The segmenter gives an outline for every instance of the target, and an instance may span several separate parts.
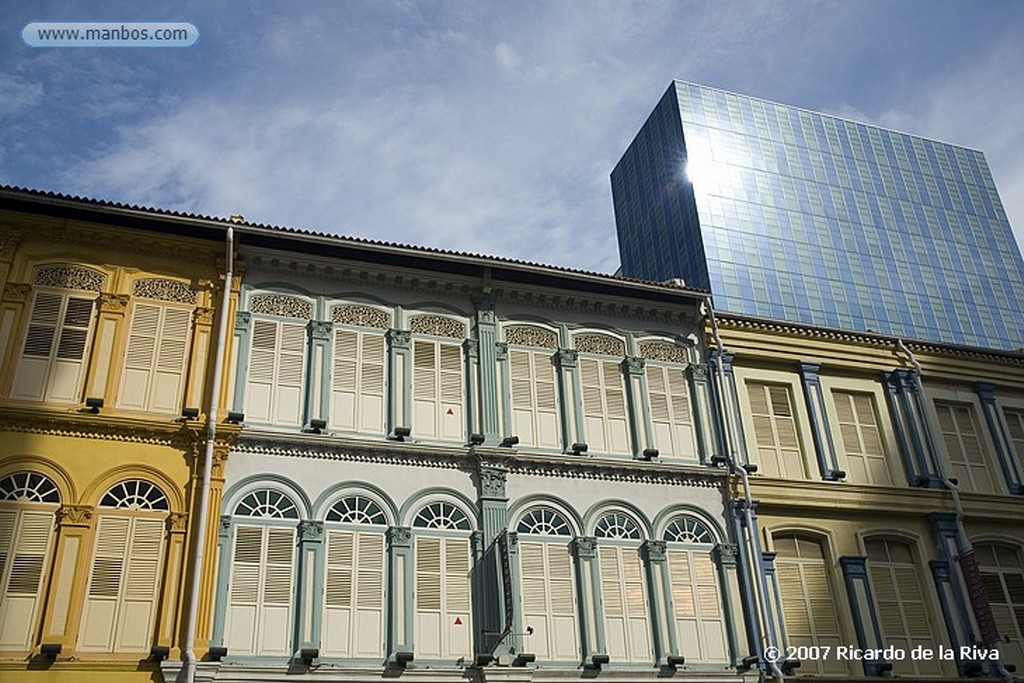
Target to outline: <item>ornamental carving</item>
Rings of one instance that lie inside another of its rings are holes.
[[[583,353],[596,354],[614,356],[625,356],[625,346],[623,341],[609,335],[594,333],[583,333],[574,336],[574,346],[577,351]]]
[[[350,304],[348,305],[334,305],[331,310],[331,318],[334,323],[381,329],[385,330],[389,328],[391,323],[391,317],[390,313],[368,306],[362,305]]]
[[[187,530],[188,514],[181,512],[170,513],[167,522],[167,528],[169,532],[183,533]]]
[[[311,321],[309,326],[311,337],[315,340],[320,340],[325,341],[330,339],[333,323],[321,321]]]
[[[100,295],[99,299],[100,309],[102,313],[125,313],[129,302],[129,296],[124,294],[111,294],[105,293]]]
[[[645,363],[645,358],[634,356],[627,356],[623,361],[622,365],[627,373],[631,375],[639,375],[643,374]]]
[[[193,323],[196,325],[212,325],[213,319],[213,309],[206,307],[199,307],[194,309],[193,314]]]
[[[30,284],[22,283],[8,283],[4,286],[3,295],[3,300],[10,302],[23,303],[26,299],[32,288]]]
[[[316,521],[307,521],[300,522],[299,527],[299,533],[300,539],[304,542],[313,542],[322,540],[324,528],[322,522]]]
[[[195,305],[197,300],[197,292],[187,284],[179,281],[163,278],[146,278],[135,280],[132,286],[132,295],[136,297]]]
[[[571,368],[576,367],[578,356],[578,352],[574,349],[558,349],[555,355],[556,361],[560,368]]]
[[[392,347],[398,349],[408,349],[411,341],[411,336],[410,332],[401,330],[391,329],[387,333],[387,337]]]
[[[488,498],[505,498],[505,489],[507,478],[507,471],[503,468],[498,468],[481,466],[479,476],[481,495]]]
[[[410,331],[414,333],[459,339],[467,338],[467,331],[465,323],[451,318],[429,314],[411,316],[409,323]]]
[[[688,362],[687,354],[684,348],[670,342],[664,341],[643,341],[639,343],[640,356],[648,360],[684,364]]]
[[[509,325],[504,328],[506,343],[518,345],[552,349],[558,349],[558,337],[555,332],[533,325]]]
[[[411,529],[407,527],[391,527],[388,531],[388,539],[392,547],[411,547]]]
[[[303,319],[311,319],[313,315],[312,303],[308,301],[292,296],[279,294],[262,294],[253,296],[250,300],[249,309],[251,313]]]
[[[219,520],[219,531],[218,529],[219,536],[225,539],[229,537],[232,524],[232,519],[230,515],[222,515]]]
[[[714,560],[723,566],[730,567],[734,567],[737,562],[737,546],[725,543],[716,545],[712,551]]]
[[[57,514],[58,525],[88,525],[92,519],[94,507],[86,505],[63,505],[58,509]]]
[[[6,234],[0,237],[0,262],[9,262],[13,260],[14,253],[23,238],[22,234],[10,226],[6,224],[2,226],[3,230]]]
[[[596,552],[597,542],[595,538],[591,537],[578,537],[573,540],[573,546],[578,558],[587,559],[591,559],[596,557]]]
[[[36,269],[34,280],[35,285],[66,289],[86,290],[99,292],[103,290],[107,277],[106,275],[98,271],[78,266],[64,265],[54,265],[50,266],[42,266]]]
[[[654,562],[663,562],[666,558],[666,550],[667,546],[665,542],[658,540],[648,540],[643,543],[642,546],[648,560]]]

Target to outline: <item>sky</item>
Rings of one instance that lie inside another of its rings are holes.
[[[608,272],[619,266],[608,174],[674,77],[976,148],[985,153],[1018,242],[1024,244],[1024,6],[1019,0],[790,0],[465,2],[396,0],[136,2],[0,0],[0,183],[214,216],[241,214],[249,221]],[[30,21],[189,21],[201,34],[194,46],[177,48],[29,48],[21,32]]]

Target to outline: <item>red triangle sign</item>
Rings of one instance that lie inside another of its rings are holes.
[[[456,617],[454,624],[457,625],[462,625],[463,621],[462,623],[461,617]]]
[[[449,408],[446,414],[449,415],[454,415],[453,409]]]

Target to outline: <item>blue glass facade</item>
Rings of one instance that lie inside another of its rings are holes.
[[[691,285],[712,290],[716,308],[730,312],[859,331],[872,330],[908,338],[1001,349],[1024,347],[1024,264],[982,152],[694,84],[677,81],[667,91],[611,174],[623,275],[654,280],[682,277]]]

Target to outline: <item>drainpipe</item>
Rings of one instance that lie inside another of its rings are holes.
[[[749,472],[737,463],[735,446],[736,438],[732,412],[729,408],[729,402],[724,395],[726,385],[724,371],[720,360],[716,365],[716,372],[720,389],[717,393],[719,404],[718,408],[724,419],[726,429],[724,431],[726,456],[731,474],[739,476],[743,484],[744,509],[747,539],[738,539],[747,542],[752,558],[757,581],[755,583],[755,599],[761,619],[765,626],[763,636],[765,649],[775,647],[774,638],[773,620],[767,598],[768,592],[766,575],[764,571],[761,546],[753,515],[753,504],[749,480]],[[705,312],[710,324],[713,339],[720,359],[725,350],[718,329],[710,296],[704,299]],[[782,683],[784,676],[776,660],[768,660],[763,653],[758,653],[760,659],[766,663],[777,683]]]
[[[213,380],[207,412],[206,438],[202,484],[198,492],[198,507],[193,544],[192,580],[189,586],[188,609],[184,639],[183,658],[185,663],[186,683],[193,683],[195,679],[197,660],[194,650],[199,600],[202,575],[209,502],[209,493],[212,476],[212,465],[217,427],[217,412],[221,385],[228,328],[227,322],[233,273],[233,255],[234,239],[233,228],[228,226],[225,233],[226,269],[218,326]]]
[[[945,464],[939,456],[931,426],[927,422],[927,413],[924,409],[924,394],[922,380],[922,367],[914,354],[905,344],[901,338],[896,338],[896,346],[899,351],[906,355],[914,369],[913,373],[916,391],[922,403],[922,416],[924,430],[929,449],[933,455],[938,472],[944,486],[950,492],[955,511],[955,518],[958,539],[965,552],[973,552],[973,546],[967,535],[963,521],[964,513],[958,485],[951,480],[946,470]],[[1006,670],[1000,658],[996,664],[996,668],[1003,677],[1010,683],[1014,680],[1013,674]]]

